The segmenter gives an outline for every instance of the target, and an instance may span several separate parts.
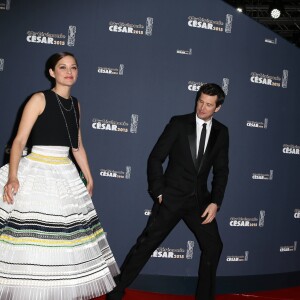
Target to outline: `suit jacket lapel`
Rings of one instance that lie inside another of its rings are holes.
[[[192,159],[194,163],[195,169],[197,164],[196,159],[196,119],[194,113],[192,117],[191,115],[190,121],[188,125],[188,137],[189,143]]]

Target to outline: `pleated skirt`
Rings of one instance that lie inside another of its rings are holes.
[[[119,274],[119,270],[106,238],[105,233],[100,223],[91,198],[77,171],[76,167],[68,157],[69,147],[34,146],[31,153],[19,161],[18,176],[20,187],[12,205],[3,201],[3,188],[7,181],[9,165],[3,166],[0,170],[0,300],[51,300],[92,299],[111,291],[115,285],[113,277]]]

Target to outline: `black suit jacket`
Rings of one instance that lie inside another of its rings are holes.
[[[212,126],[207,146],[199,169],[196,168],[196,120],[195,113],[185,115],[172,117],[169,123],[164,130],[154,147],[149,157],[147,169],[149,192],[156,202],[159,195],[163,195],[163,201],[165,205],[171,209],[180,208],[185,198],[195,195],[199,203],[200,207],[204,208],[211,203],[215,203],[220,207],[223,199],[229,173],[228,164],[228,155],[229,141],[228,128],[216,120],[212,119]],[[207,187],[207,180],[212,169],[212,183],[210,192]],[[165,172],[163,169],[163,164],[167,157],[169,159]]]

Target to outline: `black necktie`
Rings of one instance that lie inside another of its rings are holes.
[[[206,123],[204,123],[202,128],[200,140],[199,145],[197,159],[197,167],[199,168],[201,161],[203,156],[205,143],[206,135]]]

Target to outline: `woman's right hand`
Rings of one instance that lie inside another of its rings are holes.
[[[14,196],[17,194],[19,187],[19,182],[17,178],[12,178],[14,179],[9,179],[4,187],[3,194],[3,201],[8,203],[9,204],[13,204],[14,200]]]

